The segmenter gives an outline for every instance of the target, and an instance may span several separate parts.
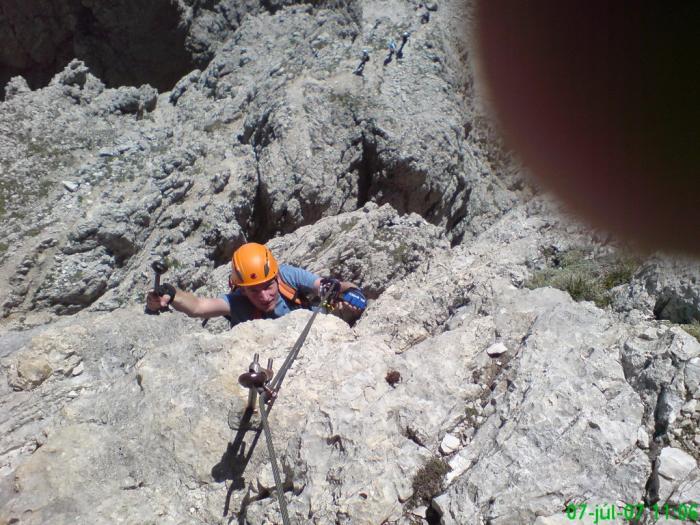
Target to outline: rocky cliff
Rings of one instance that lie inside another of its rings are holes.
[[[258,420],[240,423],[248,394],[236,381],[256,352],[280,365],[311,314],[302,310],[280,319],[252,321],[231,329],[221,320],[202,325],[180,314],[143,315],[143,295],[152,283],[151,260],[167,261],[166,281],[205,296],[225,292],[232,249],[248,239],[267,243],[280,260],[357,282],[371,299],[367,311],[352,328],[334,316],[318,317],[269,416],[293,523],[567,524],[566,505],[676,504],[700,501],[700,342],[700,273],[696,262],[628,255],[603,233],[586,230],[525,179],[521,167],[502,149],[482,104],[472,62],[469,7],[456,2],[276,2],[184,1],[96,3],[66,2],[8,2],[0,8],[5,99],[0,104],[0,286],[4,291],[0,313],[0,523],[281,523],[269,458]]]

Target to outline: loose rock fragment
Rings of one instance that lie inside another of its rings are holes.
[[[461,441],[458,437],[451,434],[446,434],[441,443],[440,448],[441,452],[446,455],[454,452],[459,449],[461,445]]]
[[[491,357],[496,357],[500,356],[508,351],[507,347],[501,342],[497,342],[492,345],[486,349],[486,353]]]

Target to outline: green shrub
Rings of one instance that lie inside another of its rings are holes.
[[[418,471],[412,480],[413,495],[410,501],[411,504],[416,506],[422,504],[430,505],[431,500],[443,490],[443,477],[452,469],[444,461],[438,458],[430,458]]]
[[[686,324],[680,324],[679,326],[688,333],[694,337],[700,342],[700,322],[695,319],[692,323]]]
[[[617,286],[631,282],[633,275],[639,267],[641,263],[640,259],[632,256],[624,255],[617,259],[615,259],[604,275],[603,284],[605,289],[609,290]]]
[[[183,263],[178,259],[174,257],[166,256],[164,262],[168,268],[168,269],[173,270],[175,270],[180,269],[184,267],[184,263]]]
[[[544,254],[554,260],[554,266],[535,272],[524,285],[531,289],[548,286],[568,292],[575,301],[592,301],[600,307],[608,306],[611,301],[610,290],[617,286],[630,282],[640,263],[640,259],[624,254],[608,255],[596,258],[590,250],[578,248],[561,253],[557,259],[552,252]]]

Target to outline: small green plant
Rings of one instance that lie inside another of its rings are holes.
[[[691,323],[683,324],[679,325],[683,330],[694,337],[700,342],[700,321],[694,319]]]
[[[181,261],[176,258],[167,256],[169,257],[165,257],[165,263],[168,267],[170,269],[176,270],[184,267],[184,265]]]
[[[623,255],[614,260],[614,261],[604,274],[603,285],[606,290],[609,290],[617,286],[631,282],[633,275],[639,267],[641,262],[638,258],[627,255]]]
[[[600,284],[590,277],[584,272],[574,272],[564,275],[561,281],[563,285],[563,289],[567,291],[575,301],[591,300],[597,303],[602,301],[602,296],[600,288]]]
[[[634,273],[640,264],[640,259],[624,254],[607,255],[596,258],[590,250],[578,248],[565,251],[557,256],[551,250],[543,254],[554,261],[554,267],[547,268],[537,272],[524,284],[531,289],[548,286],[568,292],[575,301],[592,301],[601,308],[610,305],[612,288],[630,282]]]
[[[443,460],[434,457],[428,460],[418,471],[414,477],[412,482],[413,494],[409,503],[414,506],[422,504],[430,504],[431,500],[444,489],[443,481],[444,477],[451,469]]]

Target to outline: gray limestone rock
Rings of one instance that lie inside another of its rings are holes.
[[[461,25],[473,18],[469,6],[447,1],[426,20],[411,2],[249,2],[191,0],[46,2],[2,3],[0,57],[9,75],[0,112],[0,287],[5,292],[0,313],[0,521],[28,523],[280,523],[269,457],[256,414],[249,429],[240,429],[248,393],[236,382],[256,352],[278,368],[311,314],[300,310],[280,319],[246,322],[230,330],[222,319],[203,326],[179,313],[144,316],[142,298],[154,281],[150,263],[159,259],[170,266],[163,280],[206,297],[226,292],[232,250],[249,239],[267,243],[279,260],[357,283],[371,298],[366,312],[353,327],[331,315],[318,316],[269,416],[291,516],[298,523],[566,523],[565,502],[608,504],[664,497],[675,502],[699,501],[700,343],[678,326],[698,319],[697,282],[692,263],[658,258],[645,262],[629,283],[615,287],[612,308],[574,300],[565,290],[524,287],[534,272],[552,266],[558,254],[586,245],[592,257],[612,251],[604,234],[586,229],[525,183],[521,168],[501,146],[477,88],[470,42]],[[387,38],[398,39],[405,30],[411,33],[402,57],[382,65]],[[371,54],[362,75],[353,74],[362,48]]]
[[[274,444],[289,491],[285,493],[293,519],[321,524],[344,518],[357,523],[401,520],[416,507],[433,505],[446,523],[464,523],[474,519],[526,522],[557,514],[564,500],[614,498],[629,501],[641,501],[652,464],[647,452],[637,446],[640,426],[654,425],[641,395],[627,382],[636,361],[619,353],[631,353],[633,334],[648,332],[649,325],[632,329],[589,303],[576,304],[562,291],[520,289],[512,284],[538,245],[555,233],[545,220],[527,217],[525,206],[508,214],[480,241],[450,251],[436,235],[428,258],[417,258],[415,270],[393,283],[374,301],[354,330],[332,316],[319,317],[287,378],[271,416]],[[4,413],[11,414],[2,435],[6,478],[0,486],[4,509],[30,523],[74,521],[89,511],[94,522],[109,522],[115,510],[137,521],[157,520],[220,522],[223,511],[253,523],[278,520],[278,507],[268,495],[272,485],[263,439],[253,448],[254,433],[237,433],[247,394],[235,381],[257,352],[279,364],[310,315],[300,311],[281,319],[245,323],[230,331],[213,335],[177,313],[147,317],[136,307],[105,313],[81,313],[57,326],[21,340],[1,363],[7,382]],[[372,207],[325,220],[278,241],[282,258],[318,238],[330,243],[314,256],[326,265],[349,244],[372,241],[379,231],[396,231],[395,239],[408,239],[426,228],[414,219],[398,217],[390,207]],[[448,434],[466,444],[449,459],[452,468],[423,500],[405,505],[420,488],[420,471],[438,457]],[[651,347],[640,354],[678,357],[683,335],[669,330],[654,340],[638,339]],[[437,268],[451,268],[465,278],[464,288],[455,288]],[[497,338],[510,350],[494,359],[484,352]],[[45,472],[68,471],[49,499],[38,495],[59,482]],[[465,303],[458,321],[445,330],[451,305]],[[384,330],[391,317],[404,316],[393,332]],[[392,385],[385,378],[391,369],[400,373],[401,381]],[[46,416],[33,419],[37,405]],[[391,297],[405,289],[400,303]],[[678,391],[671,381],[667,397]],[[425,297],[445,298],[430,304]]]
[[[303,267],[323,276],[335,276],[359,284],[370,298],[376,298],[392,283],[398,281],[416,269],[438,250],[447,250],[449,246],[440,229],[433,226],[416,214],[402,216],[388,204],[378,207],[371,202],[359,210],[320,220],[314,225],[300,228],[292,234],[275,239],[269,243],[270,248],[287,263]]]
[[[666,447],[661,450],[658,460],[658,473],[660,477],[659,496],[662,501],[672,501],[685,504],[696,499],[699,494],[697,487],[698,484],[697,479],[700,474],[700,472],[697,468],[697,461],[690,455],[682,450],[676,448]],[[689,499],[678,500],[685,493]]]
[[[32,236],[43,232],[57,239],[57,246],[44,252],[19,285],[9,283],[22,258],[7,256],[0,279],[11,291],[1,315],[48,307],[64,313],[73,311],[39,299],[31,291],[57,271],[51,257],[84,252],[88,273],[97,259],[110,266],[106,288],[94,287],[71,306],[111,309],[137,297],[133,286],[146,284],[140,275],[149,264],[139,253],[172,259],[173,265],[197,270],[171,274],[176,284],[193,290],[205,284],[207,272],[228,260],[235,246],[245,238],[266,239],[334,215],[359,209],[365,204],[389,204],[401,215],[420,214],[453,242],[478,234],[514,203],[521,190],[482,180],[488,169],[483,142],[465,133],[459,116],[464,100],[449,88],[460,75],[461,65],[448,61],[438,69],[425,50],[449,54],[449,27],[431,26],[411,34],[416,52],[404,61],[405,71],[390,69],[391,79],[367,74],[365,85],[346,68],[357,47],[352,43],[366,27],[368,41],[374,41],[372,20],[383,21],[386,11],[369,9],[366,21],[358,5],[276,8],[264,14],[259,6],[181,2],[180,14],[200,57],[211,54],[211,61],[186,73],[168,95],[145,85],[106,88],[94,75],[112,79],[125,64],[99,65],[85,57],[70,62],[47,87],[6,101],[0,123],[6,141],[0,146],[0,160],[8,166],[11,184],[3,186],[6,224],[0,243],[19,247],[18,254],[33,250]],[[125,0],[114,6],[88,5],[97,22],[117,32],[135,5]],[[55,185],[66,179],[79,186],[74,192],[59,194]],[[78,242],[69,232],[98,228]],[[390,278],[395,279],[412,270],[410,260]],[[404,12],[392,23],[411,24],[410,14]],[[381,283],[365,276],[369,288],[379,290]],[[353,278],[368,267],[353,263]],[[146,25],[153,13],[148,9],[138,22]],[[100,44],[106,50],[122,37]],[[104,276],[94,275],[89,282],[104,281]]]
[[[617,362],[614,349],[622,335],[590,307],[566,307],[566,298],[544,292],[535,296],[510,293],[512,302],[505,308],[511,316],[537,310],[527,334],[505,376],[517,386],[496,403],[496,412],[481,425],[470,446],[459,453],[464,459],[458,463],[468,467],[463,471],[449,474],[455,479],[446,493],[435,500],[446,523],[460,523],[466,512],[474,511],[474,518],[495,523],[532,522],[536,516],[552,514],[561,507],[561,502],[577,498],[640,501],[643,495],[643,486],[650,472],[650,465],[646,454],[636,448],[637,430],[644,413],[643,406],[633,389],[626,383],[622,369]],[[596,385],[597,394],[579,395],[586,384]],[[597,476],[597,467],[605,470],[605,476]],[[614,463],[615,469],[604,469]]]
[[[686,365],[684,371],[684,375],[685,383],[690,393],[697,399],[700,395],[700,358],[696,358],[690,359]]]
[[[141,114],[152,111],[156,107],[157,97],[157,91],[149,85],[144,85],[139,88],[131,87],[124,87],[113,90],[106,90],[95,99],[94,103],[97,111],[103,114],[113,113],[130,114]]]
[[[669,480],[683,481],[688,475],[696,466],[696,462],[694,458],[680,449],[666,447],[661,452],[658,460],[659,464],[658,470],[660,475]]]
[[[5,86],[5,98],[9,99],[22,94],[27,93],[31,91],[25,79],[21,76],[17,76],[11,78]]]
[[[675,323],[689,323],[700,321],[700,266],[697,261],[685,259],[658,256],[647,261],[637,273],[631,283],[619,290],[615,304],[615,308],[621,311],[628,311],[635,309],[645,312],[649,316],[653,316],[657,319],[669,320]]]
[[[52,84],[61,84],[67,86],[76,86],[80,88],[84,87],[88,77],[89,69],[83,62],[76,59],[74,59],[58,74],[52,79]]]

